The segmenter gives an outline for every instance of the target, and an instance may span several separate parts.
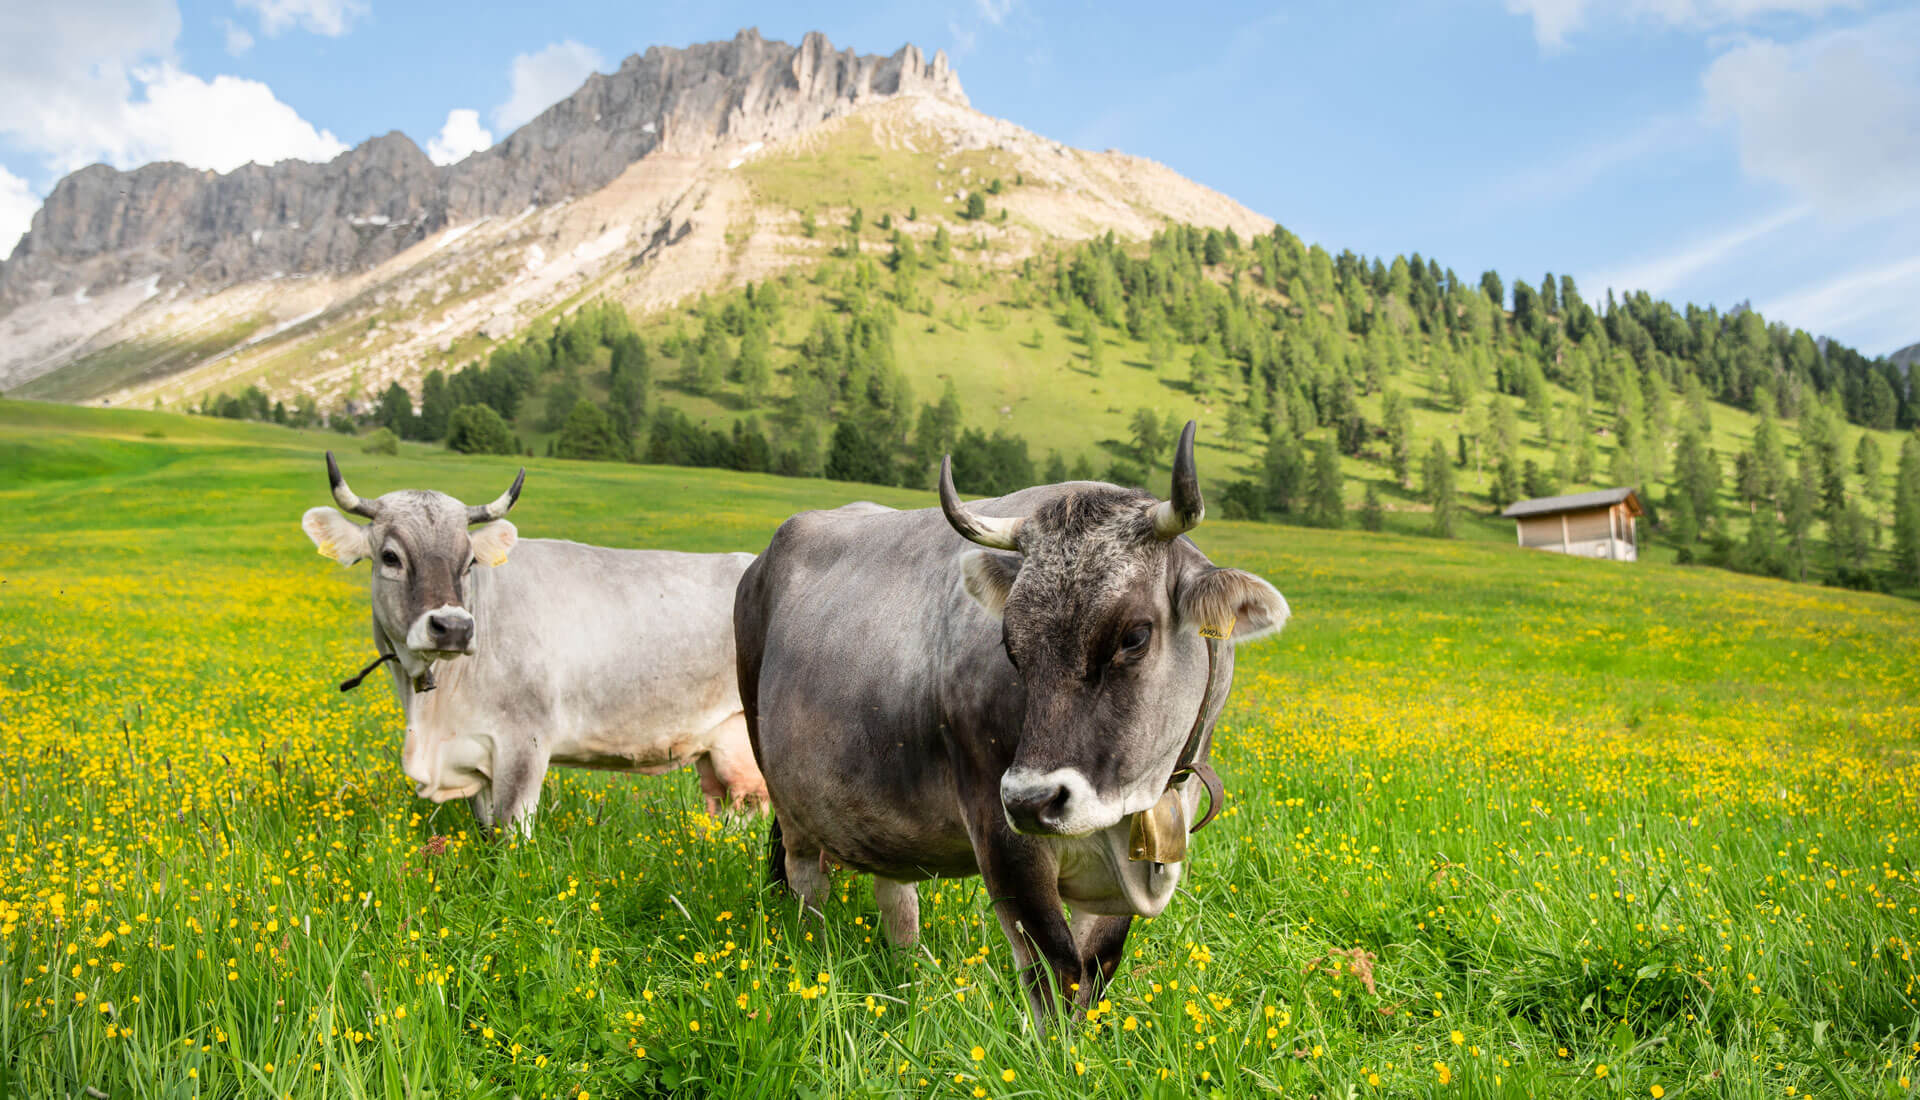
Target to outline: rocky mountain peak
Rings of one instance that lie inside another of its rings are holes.
[[[910,44],[885,57],[835,49],[823,34],[808,33],[797,46],[768,40],[749,27],[729,41],[650,49],[627,57],[613,74],[591,74],[581,88],[486,150],[448,167],[435,166],[413,140],[396,131],[369,139],[324,165],[300,161],[244,166],[223,175],[166,162],[122,172],[100,164],[79,170],[57,184],[11,257],[0,264],[0,316],[30,301],[101,291],[153,276],[159,286],[209,287],[280,274],[347,273],[372,267],[442,228],[596,191],[655,150],[696,156],[724,145],[777,140],[879,99],[908,94],[933,95],[965,105],[966,97],[943,52],[929,60]]]

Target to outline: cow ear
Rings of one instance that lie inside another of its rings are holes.
[[[976,550],[964,554],[962,561],[965,588],[969,595],[996,619],[1001,617],[1011,588],[1020,568],[1020,559],[1017,555]]]
[[[517,542],[517,528],[509,521],[503,519],[488,523],[470,532],[470,540],[475,559],[489,566],[497,566],[505,563],[512,548]]]
[[[302,516],[301,527],[314,543],[319,553],[335,560],[344,565],[351,565],[371,555],[365,528],[353,522],[334,508],[321,506],[310,509]]]
[[[1214,568],[1206,571],[1182,585],[1178,597],[1181,626],[1214,637],[1229,637],[1237,644],[1280,631],[1289,618],[1290,610],[1286,600],[1269,582],[1242,570]]]

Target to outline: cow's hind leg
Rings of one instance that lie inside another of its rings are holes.
[[[1093,986],[1087,1003],[1097,1002],[1112,979],[1122,958],[1133,918],[1129,916],[1112,916],[1075,912],[1070,922],[1075,941],[1083,962],[1085,977]]]
[[[892,880],[876,875],[873,881],[874,897],[880,912],[882,928],[889,942],[896,947],[911,947],[917,942],[919,930],[919,902],[916,884]]]

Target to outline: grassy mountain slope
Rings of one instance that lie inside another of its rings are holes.
[[[990,241],[983,251],[956,246],[952,260],[935,263],[914,283],[914,308],[894,310],[892,355],[916,402],[934,402],[950,380],[958,393],[968,427],[1005,430],[1026,440],[1037,465],[1056,449],[1069,465],[1083,458],[1099,473],[1116,461],[1137,461],[1129,423],[1141,407],[1172,418],[1200,420],[1202,479],[1215,490],[1237,479],[1259,480],[1266,433],[1251,429],[1240,443],[1227,438],[1228,409],[1246,400],[1248,382],[1223,367],[1206,394],[1194,393],[1189,362],[1193,347],[1180,345],[1168,363],[1155,369],[1149,346],[1120,328],[1096,325],[1105,367],[1093,375],[1083,331],[1072,324],[1070,306],[1049,298],[1017,269],[999,264]],[[1406,486],[1394,481],[1382,440],[1341,458],[1347,507],[1358,512],[1368,484],[1383,498],[1385,529],[1423,534],[1432,514],[1419,493],[1418,461],[1431,440],[1439,440],[1456,459],[1460,435],[1481,431],[1490,399],[1509,402],[1519,427],[1515,458],[1549,472],[1561,446],[1543,438],[1541,418],[1520,398],[1478,392],[1469,403],[1483,419],[1460,407],[1449,390],[1446,346],[1409,334],[1404,365],[1383,378],[1407,400],[1415,448],[1413,471]],[[837,317],[851,298],[869,294],[858,285],[876,279],[845,254],[778,282],[783,303],[772,333],[776,379],[762,402],[752,405],[736,380],[697,392],[681,383],[686,357],[659,356],[653,366],[660,401],[722,430],[746,416],[775,421],[792,397],[808,331],[820,314]],[[1724,528],[1734,540],[1745,536],[1747,509],[1734,483],[1732,457],[1751,448],[1758,417],[1752,411],[1715,401],[1707,406],[1712,430],[1707,440],[1724,469],[1719,496]],[[1879,548],[1889,545],[1894,465],[1904,434],[1845,425],[1840,449],[1850,461],[1863,435],[1877,438],[1887,459],[1871,497],[1858,470],[1846,470],[1848,490],[1871,506]],[[1484,456],[1456,471],[1468,512],[1457,533],[1471,539],[1512,542],[1513,527],[1488,500],[1496,472]],[[640,335],[654,348],[697,337],[706,314],[744,306],[738,291],[639,319]],[[1561,493],[1608,486],[1619,437],[1607,413],[1595,410],[1588,419],[1593,456],[1591,476],[1554,486]],[[544,388],[526,401],[516,427],[530,448],[543,449],[554,433],[541,431]],[[1549,380],[1541,407],[1557,429],[1580,403],[1575,391]],[[1674,433],[1669,429],[1656,474],[1638,485],[1658,505],[1671,476]],[[1356,396],[1359,411],[1371,425],[1384,420],[1384,390]],[[1799,423],[1783,419],[1775,422],[1790,462],[1800,454]],[[869,211],[861,257],[876,263],[884,253]],[[1685,415],[1683,394],[1670,383],[1658,381],[1673,420]],[[1675,547],[1648,538],[1642,552],[1657,560],[1673,560]],[[604,375],[590,369],[582,374],[587,394],[605,396]],[[1338,336],[1349,355],[1364,355],[1366,339],[1349,333]],[[845,240],[846,229],[821,227],[820,237]],[[1245,294],[1259,293],[1243,275]],[[954,241],[971,241],[964,229]]]
[[[145,302],[81,349],[70,364],[22,389],[22,396],[177,408],[212,393],[256,384],[287,400],[308,393],[326,407],[377,392],[394,379],[416,389],[425,370],[467,360],[547,315],[594,296],[614,300],[642,313],[812,262],[829,246],[800,232],[803,211],[828,219],[859,205],[919,210],[928,236],[937,217],[956,225],[967,193],[1001,177],[1009,190],[992,203],[1008,217],[979,228],[1004,261],[1059,239],[1080,239],[1110,231],[1141,239],[1172,219],[1259,233],[1272,224],[1229,199],[1141,158],[1072,149],[944,100],[912,94],[872,105],[777,143],[727,146],[707,156],[649,155],[599,192],[447,229],[368,272],[263,280],[196,295],[169,292]],[[244,325],[231,341],[208,338]]]

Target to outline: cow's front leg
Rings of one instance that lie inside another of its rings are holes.
[[[481,832],[490,835],[494,828],[493,792],[490,786],[483,786],[468,799],[470,809]]]
[[[549,764],[549,749],[545,738],[528,738],[517,742],[501,739],[496,740],[490,789],[493,826],[510,830],[522,838],[530,838],[544,780]]]
[[[1092,991],[1075,939],[1065,917],[1058,887],[1058,860],[1051,846],[1035,838],[1020,836],[1002,823],[990,830],[979,853],[981,871],[1003,931],[1012,946],[1036,1023],[1043,1026],[1058,1006],[1048,982],[1077,1009],[1085,1006]]]
[[[1093,1003],[1104,995],[1104,990],[1111,981],[1124,954],[1125,945],[1133,920],[1132,916],[1109,916],[1075,911],[1070,923],[1086,976],[1092,987],[1086,1003]]]

